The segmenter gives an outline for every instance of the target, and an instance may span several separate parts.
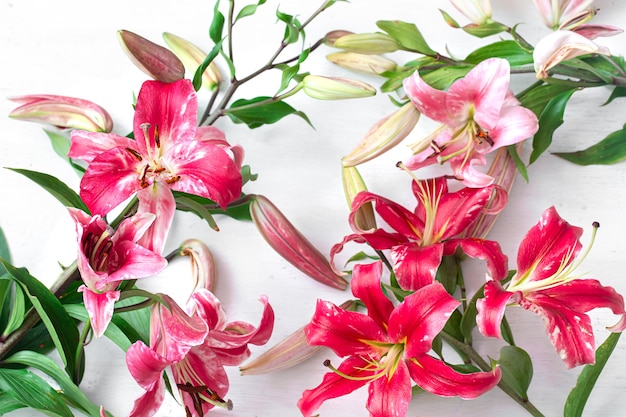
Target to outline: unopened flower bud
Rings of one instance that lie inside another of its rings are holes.
[[[419,120],[420,113],[412,103],[408,102],[390,115],[384,118],[374,125],[359,144],[346,156],[342,160],[343,166],[354,166],[363,163],[372,159],[392,148],[402,141],[413,129]]]
[[[122,47],[133,63],[140,69],[148,75],[156,80],[167,83],[171,83],[184,78],[185,71],[183,63],[180,60],[173,52],[142,37],[129,31],[121,30],[118,33]]]
[[[323,348],[323,346],[310,346],[306,341],[304,327],[302,327],[256,358],[239,368],[242,375],[252,375],[273,372],[289,368],[305,361],[310,358]],[[351,311],[355,311],[357,303],[352,300],[342,303],[340,308]]]
[[[63,128],[67,128],[85,130],[95,132],[110,132],[113,127],[113,122],[108,112],[98,105],[90,101],[71,97],[52,95],[28,95],[10,98],[11,101],[21,104],[9,114],[9,117],[22,120],[43,123]]]
[[[396,62],[379,55],[371,55],[352,52],[338,52],[327,55],[328,60],[346,69],[372,75],[378,75],[386,71],[391,71],[397,68]]]
[[[173,34],[165,32],[162,36],[168,46],[180,59],[186,68],[191,72],[195,72],[197,68],[201,65],[207,55],[199,47],[188,41]],[[219,87],[222,77],[219,69],[215,63],[211,62],[205,71],[202,76],[202,85],[206,88],[212,91]]]
[[[207,246],[202,242],[196,239],[187,239],[179,246],[179,254],[183,256],[189,256],[191,263],[191,269],[195,284],[195,289],[203,288],[213,292],[216,280],[216,269],[213,257]]]
[[[450,0],[454,7],[475,24],[483,24],[489,21],[492,15],[492,10],[490,0]]]
[[[367,97],[372,96],[376,94],[376,89],[370,85],[366,83],[350,79],[312,75],[308,75],[302,80],[301,85],[303,91],[310,97],[321,100],[337,100]]]
[[[262,235],[272,248],[286,260],[308,276],[322,283],[342,290],[347,288],[347,282],[333,271],[329,262],[313,244],[302,235],[275,205],[262,195],[255,195],[250,204],[250,213],[253,221]]]
[[[352,203],[357,194],[363,191],[367,191],[366,185],[358,170],[355,166],[343,167],[342,168],[342,179],[345,197],[349,208],[352,209]],[[371,202],[362,205],[356,213],[355,222],[358,227],[363,230],[372,230],[376,229],[376,221],[372,203]]]
[[[349,31],[343,30],[333,30],[335,31],[328,32],[324,38],[324,42],[328,45],[330,46],[334,46],[335,41],[341,37],[351,34],[353,34],[354,33]]]
[[[359,33],[357,34],[349,34],[336,39],[333,46],[347,51],[368,54],[380,54],[393,52],[399,50],[399,45],[395,39],[388,35],[383,33]]]

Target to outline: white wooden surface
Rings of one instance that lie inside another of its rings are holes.
[[[2,0],[0,9],[0,166],[38,170],[53,174],[77,189],[79,180],[67,165],[54,155],[40,126],[5,118],[14,105],[4,97],[36,93],[48,93],[87,98],[107,108],[116,121],[115,132],[125,134],[132,125],[131,100],[145,78],[127,59],[118,45],[116,29],[128,29],[162,44],[160,35],[165,30],[189,39],[209,50],[208,31],[213,4],[209,1],[114,0],[95,3],[76,0]],[[349,231],[340,175],[340,160],[375,122],[393,109],[384,95],[351,102],[318,102],[299,94],[288,101],[311,116],[315,131],[296,117],[252,131],[220,119],[219,123],[232,143],[241,143],[247,151],[246,161],[260,176],[244,190],[266,195],[324,252]],[[542,211],[553,204],[569,222],[585,227],[584,243],[595,220],[602,225],[594,248],[580,271],[625,293],[626,171],[624,164],[602,167],[576,167],[547,154],[529,168],[530,184],[518,178],[506,209],[491,234],[513,261],[521,237],[538,219]],[[272,344],[307,322],[318,297],[341,303],[350,295],[326,288],[304,276],[275,254],[256,232],[252,225],[219,218],[219,234],[191,215],[178,214],[167,247],[172,248],[187,237],[204,239],[214,252],[220,273],[217,292],[231,318],[255,322],[260,314],[259,294],[267,294],[277,314]],[[73,224],[63,208],[43,190],[18,174],[0,169],[1,198],[0,223],[10,242],[15,264],[28,267],[32,274],[50,284],[59,272],[58,263],[69,264],[75,257]],[[416,23],[434,48],[462,57],[484,42],[447,27],[436,10],[442,7],[462,22],[466,21],[447,1],[363,0],[337,4],[309,27],[307,41],[312,43],[329,30],[375,31],[377,19],[400,19]],[[303,390],[318,385],[325,370],[321,361],[334,356],[327,352],[289,371],[269,375],[242,377],[232,368],[230,397],[236,406],[230,415],[242,417],[283,417],[300,415],[295,404]],[[548,416],[561,415],[564,401],[580,370],[566,370],[548,341],[541,320],[529,312],[513,309],[508,313],[519,344],[534,357],[535,374],[529,397]],[[551,151],[581,150],[626,123],[626,105],[623,99],[601,108],[609,92],[608,88],[574,94]],[[115,415],[126,415],[142,391],[126,371],[123,353],[107,339],[95,340],[87,349],[87,371],[82,387],[94,402],[102,404]],[[283,33],[273,14],[275,9],[306,18],[318,5],[318,1],[269,0],[256,16],[241,22],[235,37],[237,68],[246,74],[266,61]],[[424,393],[413,400],[408,416],[523,416],[527,413],[497,389],[476,400],[442,399]],[[588,404],[586,416],[623,416],[626,408],[626,342],[621,341]],[[402,145],[385,156],[362,167],[361,171],[371,191],[396,198],[412,207],[408,176],[394,168],[395,162],[409,156]],[[531,43],[548,33],[531,1],[493,0],[494,17],[507,24],[524,23],[518,28]],[[141,282],[148,289],[171,292],[182,301],[186,295],[186,265],[180,261],[155,278]],[[326,403],[319,412],[326,416],[365,416],[365,389]],[[626,16],[626,2],[600,0],[595,3],[601,10],[596,22],[623,26]],[[323,59],[332,49],[323,47],[303,67],[314,74],[349,75]],[[278,78],[272,76],[241,91],[243,97],[274,93]],[[610,312],[600,311],[592,314],[600,343],[607,335],[603,327],[616,321]],[[617,54],[625,54],[624,35],[598,40]],[[184,416],[184,410],[168,398],[158,416]],[[478,340],[477,347],[482,354],[497,357],[499,342]],[[410,138],[415,139],[428,132],[432,124],[422,119]],[[484,274],[479,262],[468,277],[477,287]],[[533,81],[531,76],[513,82],[514,87]],[[226,410],[215,410],[214,415],[228,415]],[[29,416],[32,412],[15,412],[16,416]]]

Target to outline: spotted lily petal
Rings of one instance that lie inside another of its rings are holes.
[[[369,394],[366,406],[369,412],[371,417],[402,417],[406,416],[411,398],[411,385],[409,372],[407,366],[404,362],[400,362],[397,367],[391,378],[380,378],[372,382],[369,386]]]

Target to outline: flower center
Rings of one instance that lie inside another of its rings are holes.
[[[230,399],[226,400],[222,398],[214,391],[206,386],[189,362],[185,358],[182,361],[172,365],[172,368],[177,387],[182,397],[188,397],[191,401],[192,406],[197,415],[201,416],[205,415],[203,408],[203,404],[209,404],[230,410],[234,407]],[[185,408],[187,416],[192,416],[188,403],[185,400]]]
[[[82,238],[82,251],[88,259],[90,265],[95,272],[107,272],[109,268],[110,255],[113,245],[110,232],[106,230],[99,235],[89,232]]]

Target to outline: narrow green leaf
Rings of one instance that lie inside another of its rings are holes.
[[[233,103],[226,113],[234,123],[243,123],[252,129],[259,127],[266,124],[272,124],[289,115],[295,115],[301,117],[311,126],[310,119],[302,112],[298,111],[288,104],[283,101],[272,101],[262,104],[257,103],[272,99],[271,97],[261,96],[251,99],[239,99]]]
[[[89,213],[88,209],[78,194],[64,183],[55,177],[48,174],[38,172],[24,169],[12,168],[7,168],[13,171],[22,174],[42,187],[64,205],[67,207],[72,207],[77,208]]]
[[[11,262],[11,256],[9,247],[8,242],[4,233],[3,229],[0,227],[0,258],[5,260],[9,262]],[[2,265],[0,263],[0,277],[4,275],[6,271]]]
[[[212,49],[207,55],[200,66],[197,68],[193,78],[193,85],[195,90],[197,91],[201,88],[202,84],[202,75],[211,63],[219,53],[221,49],[223,40],[218,40]]]
[[[557,156],[579,165],[604,165],[613,164],[621,161],[626,158],[626,126],[620,130],[613,132],[599,142],[583,150],[569,153],[561,152],[553,153]]]
[[[439,11],[442,15],[444,19],[445,22],[450,26],[457,29],[461,27],[458,22],[454,19],[448,13],[441,9],[439,9]]]
[[[602,106],[607,105],[617,98],[626,97],[626,87],[616,86],[613,90],[610,96],[607,100]]]
[[[576,88],[570,85],[552,84],[539,84],[521,94],[518,98],[522,106],[527,108],[535,113],[539,117],[550,100],[557,95],[566,91],[575,89]]]
[[[452,295],[456,291],[458,279],[458,265],[454,256],[450,255],[451,256],[444,256],[440,265],[436,273],[436,280],[442,283],[447,292]]]
[[[465,32],[478,38],[482,38],[490,36],[506,31],[509,28],[497,22],[493,21],[494,22],[479,24],[481,25],[468,25],[462,28]]]
[[[125,351],[129,348],[132,343],[130,339],[118,325],[124,319],[115,320],[115,314],[105,331],[104,335]],[[89,317],[84,305],[80,304],[66,304],[64,306],[69,315],[74,318],[83,322],[87,321]]]
[[[59,393],[52,388],[49,384],[40,377],[25,369],[12,369],[0,368],[0,390],[3,391],[15,400],[25,406],[63,417],[73,417],[72,413]]]
[[[19,409],[25,408],[26,406],[14,399],[6,393],[0,391],[0,416]]]
[[[476,305],[477,300],[484,296],[484,283],[476,292],[470,300],[463,314],[459,327],[460,332],[464,337],[466,342],[472,341],[472,331],[476,326],[476,317],[478,313]]]
[[[206,220],[209,226],[210,227],[215,230],[219,230],[218,226],[209,210],[205,208],[205,206],[199,203],[192,199],[181,196],[176,197],[176,202],[185,206],[192,212],[202,219]]]
[[[212,41],[217,44],[221,41],[222,37],[225,20],[224,16],[219,10],[220,0],[216,0],[214,5],[213,14],[213,18],[211,24],[209,28],[209,35]],[[203,70],[201,73],[205,72]]]
[[[300,37],[300,33],[301,25],[295,17],[291,15],[284,13],[280,12],[277,7],[276,14],[277,18],[281,21],[285,23],[285,32],[283,37],[283,41],[288,44],[296,43]]]
[[[475,50],[466,57],[465,62],[473,64],[477,64],[489,58],[497,57],[505,59],[509,62],[512,67],[533,64],[533,59],[532,54],[527,52],[520,47],[518,43],[512,40],[505,40],[490,44]]]
[[[250,16],[254,14],[259,6],[265,4],[267,0],[259,0],[258,3],[254,4],[247,5],[242,8],[237,15],[235,19],[235,22],[242,18]]]
[[[181,197],[193,200],[198,203],[204,205],[212,215],[218,215],[220,214],[228,216],[237,220],[247,221],[251,221],[249,210],[249,201],[242,202],[242,204],[234,206],[230,206],[224,211],[212,200],[199,196],[176,191],[173,191],[176,200]],[[191,212],[194,210],[183,204],[181,204],[176,206],[178,210]]]
[[[502,380],[516,392],[520,396],[526,400],[528,399],[527,392],[532,380],[533,372],[533,367],[531,359],[527,352],[520,348],[515,346],[505,346],[500,351],[500,357],[498,361],[502,372]]]
[[[522,160],[518,153],[515,145],[509,145],[507,148],[508,153],[512,158],[515,164],[518,171],[522,176],[527,183],[529,182],[529,179],[527,171],[526,166]]]
[[[149,345],[150,337],[150,320],[151,316],[149,307],[130,311],[126,311],[121,313],[114,313],[112,321],[121,328],[124,327],[124,331],[131,342],[134,342],[140,340]],[[116,307],[122,307],[136,304],[145,300],[143,297],[130,297],[116,303]],[[118,321],[117,317],[120,317],[123,321]]]
[[[278,90],[276,94],[278,94],[286,89],[291,81],[298,73],[300,67],[299,64],[296,64],[292,66],[286,66],[282,69],[281,82]]]
[[[567,90],[557,95],[548,102],[539,118],[539,128],[533,139],[533,150],[530,156],[529,164],[532,164],[545,152],[552,142],[553,135],[557,128],[562,125],[564,112],[568,102],[574,91],[575,90]]]
[[[398,42],[404,49],[420,53],[424,55],[435,55],[438,53],[430,48],[416,25],[397,20],[389,21],[381,20],[375,23],[382,30],[386,32]]]
[[[602,345],[597,348],[596,353],[595,364],[591,365],[585,365],[578,378],[576,385],[571,391],[566,401],[564,411],[564,417],[581,417],[587,401],[596,382],[612,353],[622,333],[611,333]]]
[[[78,330],[74,322],[66,312],[59,300],[39,281],[28,273],[27,269],[21,268],[17,268],[5,261],[0,259],[10,276],[21,285],[25,293],[32,303],[53,340],[56,347],[69,375],[76,375],[77,364],[75,363],[79,337]]]
[[[24,293],[19,285],[15,282],[12,294],[13,295],[11,300],[7,300],[10,307],[10,313],[9,320],[2,334],[4,339],[21,326],[24,320],[26,309],[26,303],[24,297]]]
[[[57,155],[68,162],[70,161],[68,155],[70,148],[70,139],[64,136],[49,130],[44,129],[45,132],[49,139],[53,149]]]
[[[56,381],[65,396],[71,400],[73,404],[78,407],[89,416],[96,417],[100,417],[99,407],[90,401],[78,386],[73,383],[67,375],[53,360],[46,356],[41,354],[29,351],[21,351],[4,360],[5,363],[12,363],[25,365],[37,369],[41,371]]]

